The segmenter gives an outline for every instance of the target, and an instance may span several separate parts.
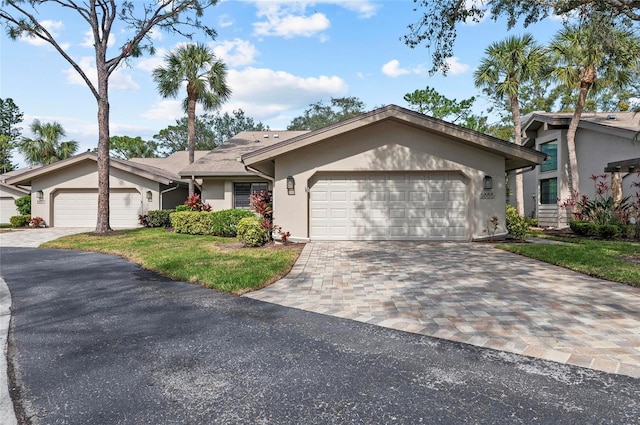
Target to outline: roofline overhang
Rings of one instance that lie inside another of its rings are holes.
[[[269,160],[294,150],[302,148],[385,120],[392,120],[423,129],[451,138],[468,145],[486,149],[513,161],[519,159],[525,163],[512,166],[511,170],[528,167],[542,163],[546,157],[544,153],[485,134],[434,118],[394,105],[389,105],[370,112],[275,144],[246,154],[241,156],[241,161],[249,166]]]
[[[552,125],[558,127],[569,127],[572,117],[570,116],[559,116],[551,114],[541,113],[535,112],[527,115],[522,124],[522,133],[525,134],[530,131],[536,131],[543,124]],[[582,116],[578,124],[578,128],[587,129],[603,133],[611,134],[618,137],[623,138],[629,137],[633,139],[638,132],[637,130],[612,126],[597,122],[593,122],[585,119]],[[525,137],[526,141],[523,145],[528,145],[532,137]],[[535,126],[536,123],[540,125]]]
[[[14,190],[18,192],[20,192],[26,195],[30,194],[30,191],[24,189],[14,185],[9,184],[2,182],[0,182],[0,186],[3,186],[9,189]]]
[[[180,172],[180,177],[185,178],[190,178],[193,176],[194,178],[211,177],[238,177],[251,176],[256,174],[246,171],[223,172],[217,171],[201,171],[193,173],[186,173]]]
[[[7,179],[5,182],[11,185],[24,184],[30,184],[32,179],[44,175],[49,174],[75,164],[90,160],[97,162],[97,154],[90,152],[87,152],[47,165],[37,168]],[[130,173],[135,174],[156,182],[167,185],[173,183],[177,179],[166,176],[132,165],[137,163],[131,163],[115,158],[110,158],[110,166]]]

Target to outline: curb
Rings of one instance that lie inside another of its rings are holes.
[[[0,425],[17,425],[17,421],[12,401],[9,392],[7,353],[8,335],[11,316],[11,298],[9,289],[4,279],[0,277],[0,345],[2,348],[2,356],[0,356]]]

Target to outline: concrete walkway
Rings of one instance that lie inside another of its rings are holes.
[[[69,235],[74,234],[93,231],[96,228],[35,228],[13,229],[6,231],[0,232],[0,246],[7,247],[36,247],[45,242]]]
[[[375,324],[381,326],[593,369],[640,378],[640,289],[587,276],[494,248],[489,244],[473,243],[369,242],[318,242],[307,244],[292,271],[287,277],[264,289],[244,295],[251,298],[300,309]]]

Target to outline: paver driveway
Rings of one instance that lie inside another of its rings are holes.
[[[608,372],[640,377],[640,290],[629,286],[597,279],[494,248],[490,244],[468,243],[373,242],[318,242],[307,244],[295,267],[287,277],[264,289],[245,295],[251,298],[314,312],[351,319],[387,327]]]

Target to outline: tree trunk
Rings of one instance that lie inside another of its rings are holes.
[[[521,121],[518,98],[514,96],[511,96],[510,101],[513,116],[514,128],[514,143],[517,145],[521,145]],[[517,213],[521,216],[525,217],[524,204],[523,177],[522,173],[517,173],[515,177],[516,206]]]
[[[188,153],[189,164],[192,164],[194,162],[195,150],[195,118],[196,98],[192,94],[189,86],[187,87],[188,97],[187,112],[188,124]],[[189,197],[193,196],[195,192],[195,185],[192,177],[189,182]]]
[[[98,82],[98,86],[99,98],[97,99],[98,105],[98,147],[97,156],[98,178],[98,203],[97,222],[95,232],[98,234],[104,234],[111,231],[109,219],[110,212],[109,199],[109,170],[110,166],[109,149],[109,113],[108,90],[108,80],[109,76],[104,63],[104,58],[100,58],[100,54],[96,55]]]
[[[594,67],[585,68],[581,73],[581,79],[579,95],[575,110],[569,125],[567,133],[568,174],[567,177],[569,191],[572,198],[577,199],[579,195],[580,186],[579,181],[578,166],[576,150],[575,138],[580,120],[589,90],[595,80],[596,72]]]

